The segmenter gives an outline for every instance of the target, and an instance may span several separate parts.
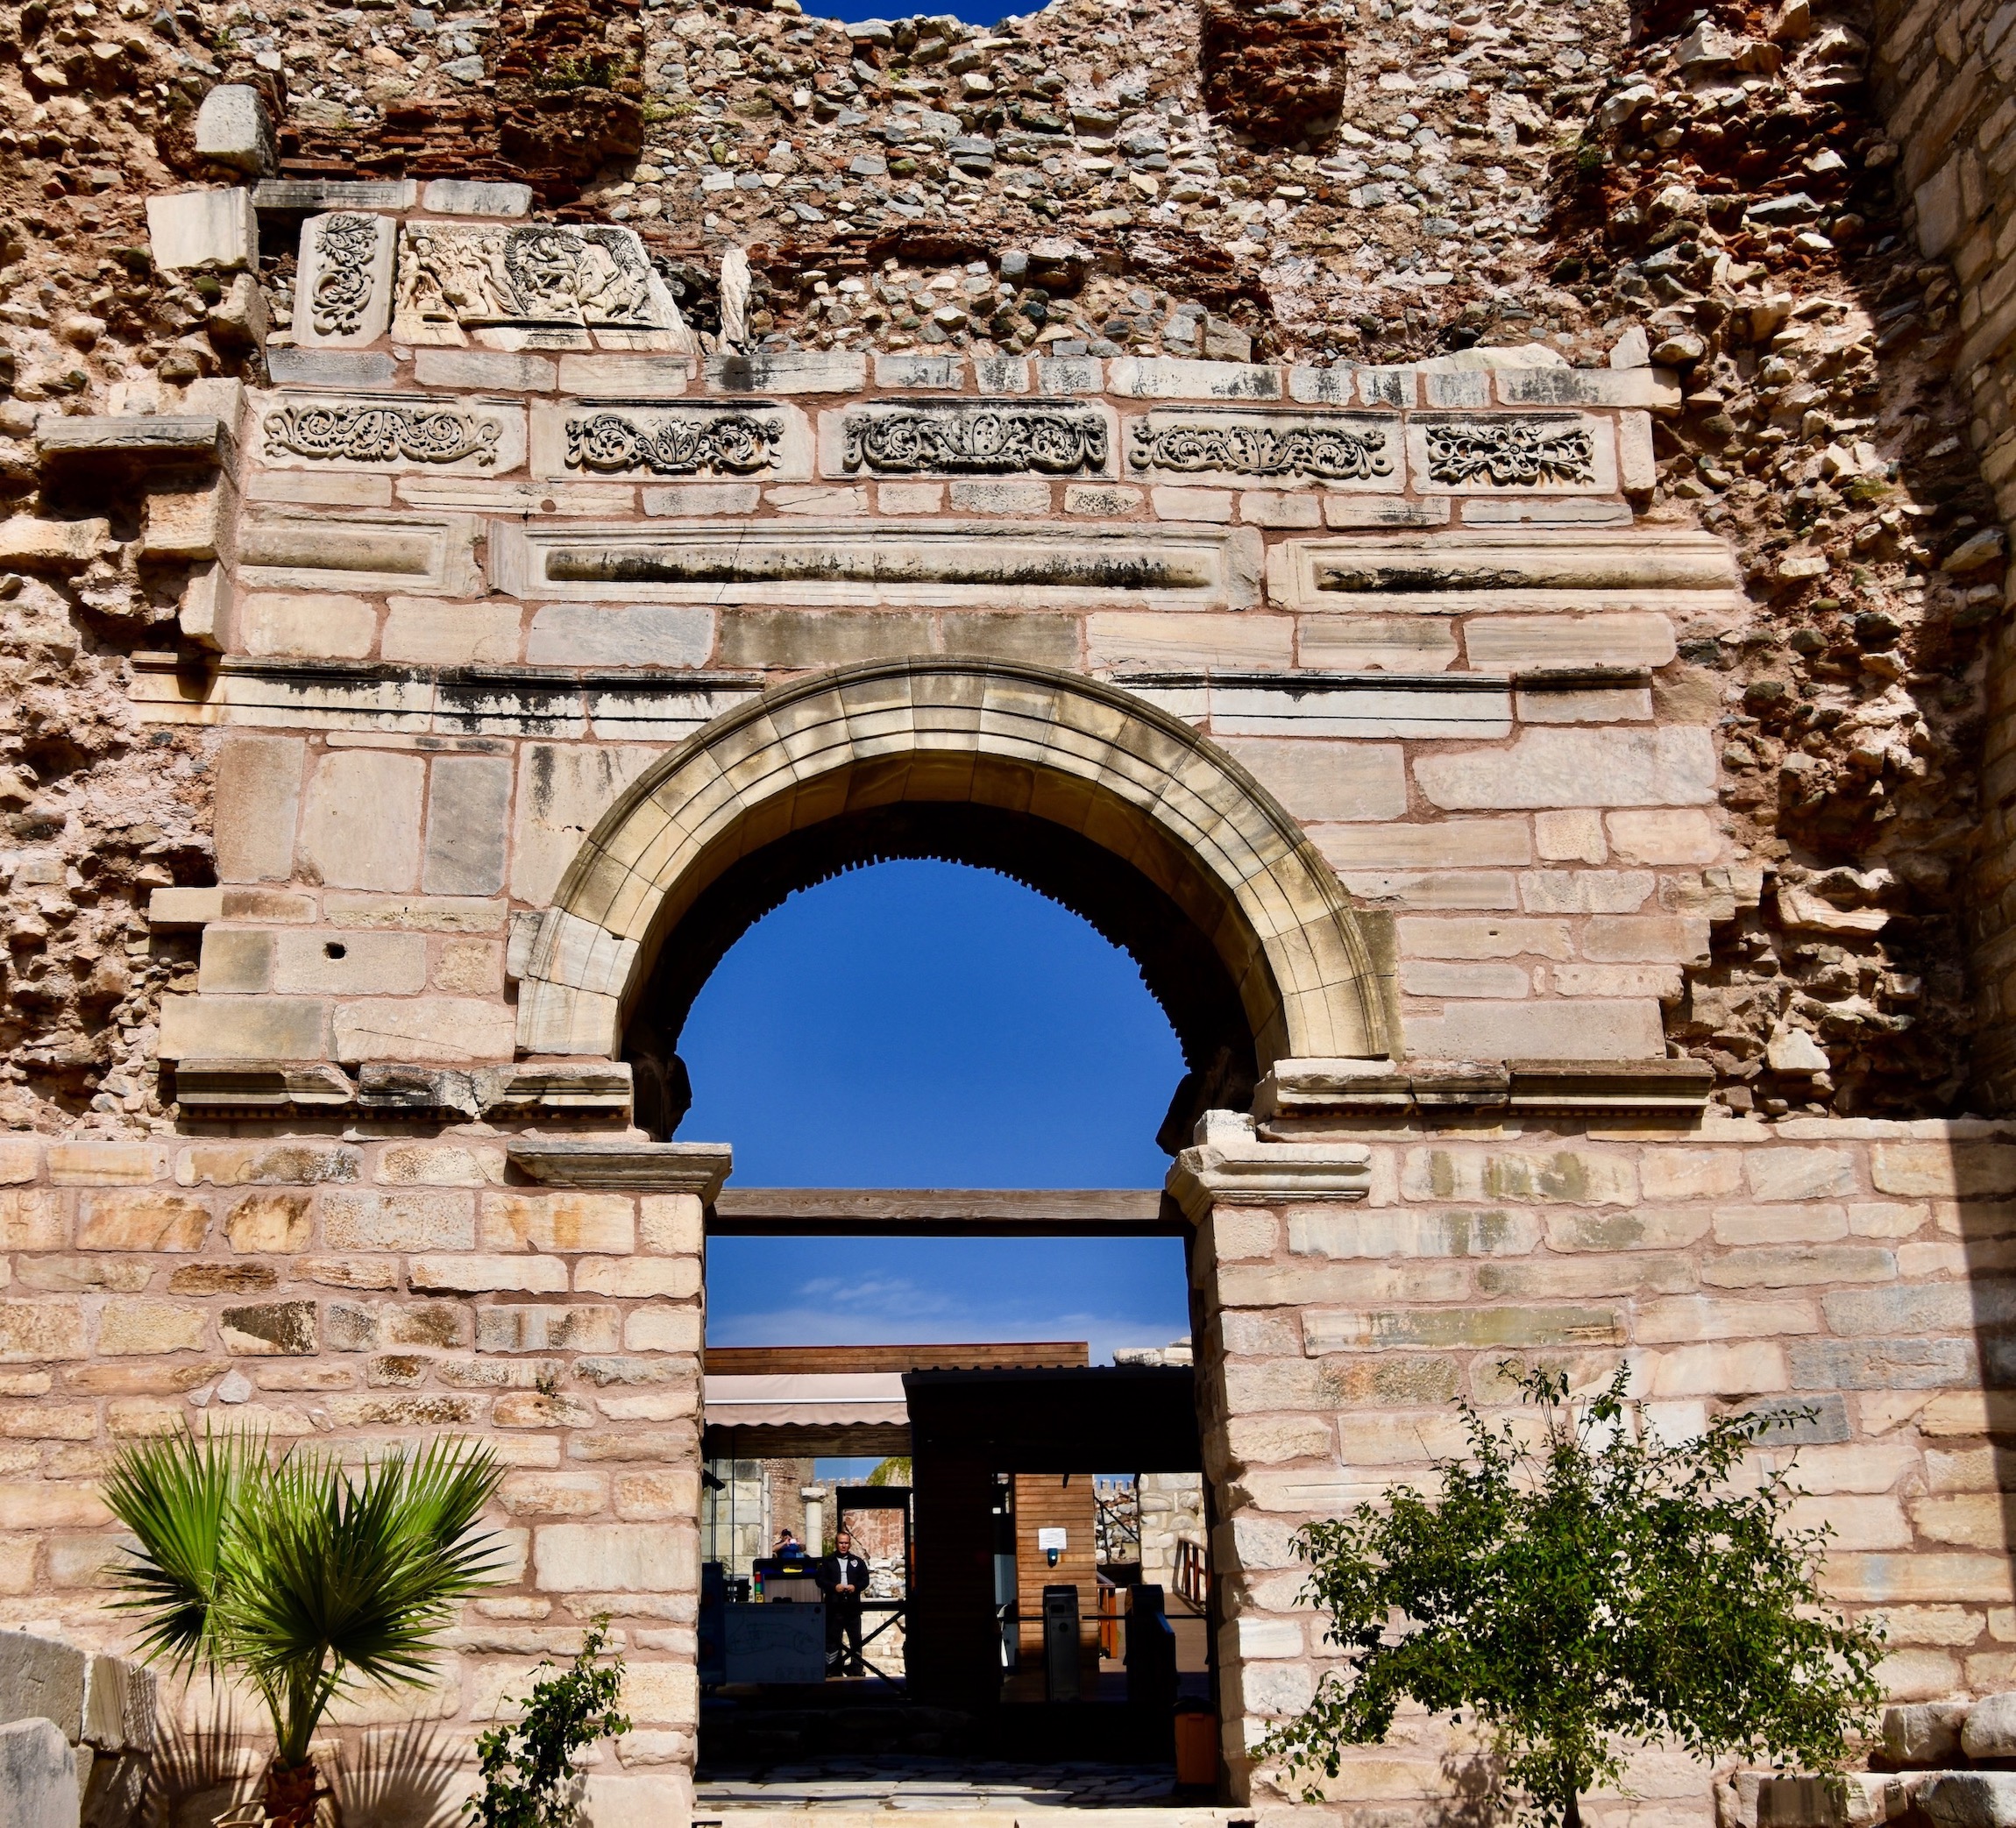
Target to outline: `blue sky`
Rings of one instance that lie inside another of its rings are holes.
[[[745,934],[700,993],[679,1044],[695,1092],[680,1137],[733,1143],[736,1185],[969,1187],[1160,1187],[1168,1166],[1153,1139],[1183,1067],[1175,1038],[1130,960],[1075,916],[1004,877],[955,865],[905,861],[856,871],[795,896]],[[709,1340],[715,1343],[824,1343],[1031,1338],[1089,1340],[1096,1363],[1118,1345],[1160,1344],[1187,1331],[1182,1256],[1178,1240],[715,1239],[708,1251]]]
[[[806,0],[804,10],[808,15],[853,23],[871,18],[890,20],[914,16],[912,8],[874,4],[874,0]],[[950,13],[969,24],[990,27],[1014,11],[1035,11],[1042,0],[1020,0],[1019,4],[975,4],[972,0],[958,0],[958,4],[935,4],[925,10],[933,13]]]

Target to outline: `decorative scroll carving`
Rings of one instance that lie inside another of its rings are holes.
[[[634,230],[608,226],[408,223],[399,265],[396,315],[403,320],[463,324],[536,323],[678,329],[683,328]]]
[[[708,418],[671,418],[652,430],[620,414],[606,412],[565,421],[567,466],[602,473],[620,473],[642,468],[664,476],[694,475],[707,472],[748,475],[770,467],[784,433],[781,422],[735,412]]]
[[[266,415],[263,429],[269,444],[312,459],[378,462],[409,461],[444,464],[473,456],[480,467],[494,464],[501,428],[497,420],[481,419],[454,407],[432,406],[287,406]]]
[[[1554,421],[1512,422],[1441,422],[1425,428],[1429,478],[1436,482],[1459,485],[1481,479],[1495,485],[1532,487],[1551,483],[1593,483],[1595,479],[1595,446],[1592,433],[1581,425]]]
[[[845,418],[842,465],[849,473],[864,468],[878,475],[945,471],[998,475],[1033,471],[1057,475],[1104,471],[1108,458],[1107,423],[1099,413],[1063,407],[1006,406],[974,408],[946,407],[849,413]]]
[[[363,313],[371,301],[374,267],[379,253],[380,219],[369,215],[337,214],[324,216],[317,226],[316,246],[318,266],[311,301],[312,328],[321,336],[349,336],[359,331]]]
[[[1142,420],[1134,424],[1130,461],[1133,467],[1190,473],[1226,472],[1260,477],[1295,476],[1330,480],[1359,480],[1389,476],[1395,469],[1384,429],[1333,426],[1318,421],[1274,426],[1181,420],[1170,423]]]

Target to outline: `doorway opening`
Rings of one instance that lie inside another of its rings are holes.
[[[1185,1226],[1159,1190],[1168,1157],[1156,1138],[1188,1074],[1182,1043],[1125,954],[1080,919],[1013,880],[944,861],[911,860],[845,873],[754,925],[659,1036],[691,1102],[691,1124],[736,1141],[738,1173],[709,1215],[699,1804],[703,1810],[1009,1799],[1026,1806],[1209,1802],[1209,1783],[1180,1789],[1174,1758],[1179,1706],[1215,1724],[1207,1515],[1191,1366]]]

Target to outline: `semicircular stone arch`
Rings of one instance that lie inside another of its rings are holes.
[[[615,1054],[660,949],[713,884],[766,847],[881,809],[972,807],[976,831],[1001,813],[1118,859],[1176,910],[1215,953],[1243,1013],[1259,1071],[1282,1058],[1378,1057],[1399,1052],[1385,918],[1352,910],[1337,878],[1291,816],[1231,756],[1192,727],[1117,686],[1020,662],[923,656],[855,665],[789,683],[721,716],[660,760],[626,790],[582,843],[534,938],[520,977],[517,1041],[521,1053]],[[968,861],[988,862],[984,836]]]

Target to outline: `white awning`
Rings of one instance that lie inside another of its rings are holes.
[[[706,1421],[718,1427],[877,1425],[907,1427],[908,1418],[901,1373],[709,1374],[704,1379]]]

